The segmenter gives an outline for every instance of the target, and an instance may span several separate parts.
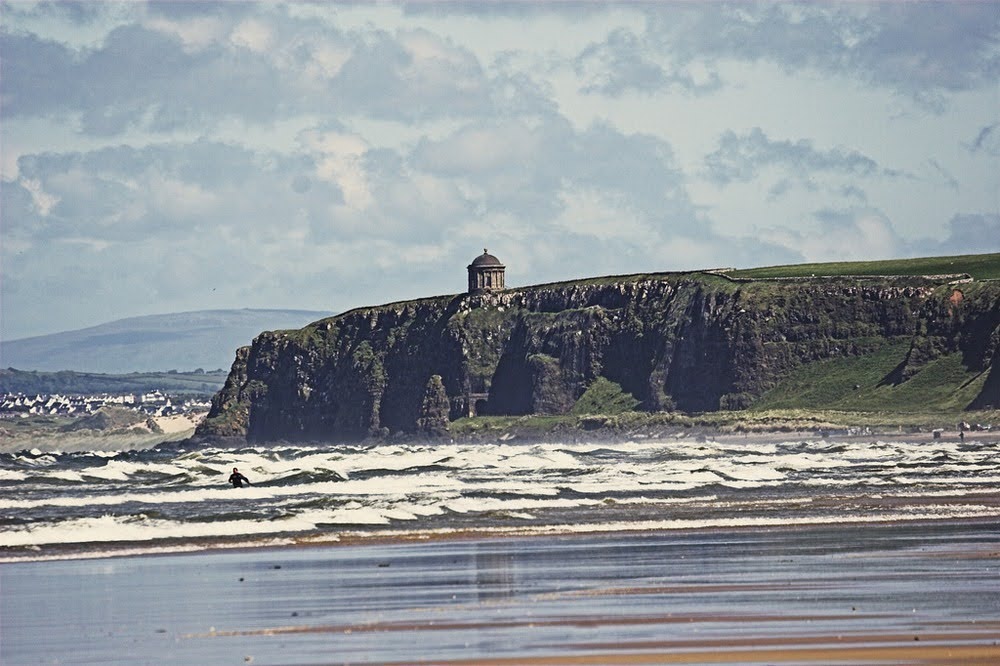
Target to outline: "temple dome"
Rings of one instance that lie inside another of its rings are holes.
[[[488,252],[485,248],[483,254],[476,257],[470,265],[472,267],[485,267],[492,266],[503,267],[503,265],[498,258],[488,253]]]
[[[478,293],[505,290],[505,267],[498,258],[489,254],[485,248],[483,254],[476,257],[468,267],[468,293]]]

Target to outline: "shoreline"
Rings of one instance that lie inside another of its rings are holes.
[[[989,430],[967,430],[963,439],[958,429],[944,429],[937,437],[932,430],[905,431],[902,426],[859,433],[844,432],[844,428],[791,429],[780,427],[745,430],[700,426],[673,426],[669,428],[639,428],[625,429],[609,428],[589,429],[565,428],[553,430],[544,430],[528,426],[490,431],[447,433],[433,437],[412,434],[358,439],[324,440],[281,440],[249,442],[242,437],[200,437],[194,434],[175,443],[198,446],[219,446],[224,447],[255,446],[266,447],[286,445],[323,446],[371,446],[405,444],[511,445],[545,443],[555,444],[618,443],[633,441],[669,442],[684,441],[714,441],[720,443],[745,443],[758,444],[778,441],[871,442],[898,442],[931,443],[935,442],[992,443],[1000,442],[1000,426],[994,426]]]
[[[769,664],[777,663],[818,664],[838,663],[843,664],[900,663],[951,666],[957,663],[991,665],[1000,662],[1000,648],[995,645],[969,645],[958,642],[947,642],[948,635],[944,638],[929,637],[938,644],[927,645],[926,641],[918,646],[902,645],[872,645],[872,639],[878,640],[878,636],[869,637],[862,635],[857,638],[855,646],[829,645],[843,640],[841,636],[814,637],[815,642],[828,645],[812,648],[782,646],[784,641],[777,641],[781,647],[765,647],[769,644],[752,638],[747,640],[738,648],[727,650],[726,646],[704,645],[681,646],[675,651],[664,651],[669,645],[663,646],[653,652],[627,653],[623,649],[636,649],[629,645],[617,645],[617,651],[588,655],[557,655],[523,658],[478,658],[474,660],[434,660],[437,666],[552,666],[591,665],[595,666],[661,664]],[[426,662],[401,661],[397,662],[382,662],[382,666],[410,666]],[[990,634],[972,635],[963,638],[975,636],[977,640],[985,641],[991,638]]]
[[[390,436],[353,439],[248,441],[242,437],[201,437],[196,434],[182,441],[192,445],[255,446],[265,447],[283,444],[324,446],[351,445],[372,446],[402,444],[524,444],[547,443],[555,444],[618,443],[633,441],[671,442],[676,441],[699,441],[763,443],[776,441],[813,440],[832,442],[902,442],[927,443],[938,442],[991,443],[1000,442],[1000,423],[991,426],[989,430],[968,429],[962,433],[953,422],[946,426],[944,417],[931,428],[916,421],[883,426],[860,426],[839,424],[817,425],[800,424],[796,427],[785,425],[760,425],[748,420],[722,425],[682,424],[639,425],[630,427],[606,427],[590,428],[564,424],[550,429],[531,423],[532,417],[521,417],[526,423],[513,419],[506,427],[472,430],[460,427],[436,436],[402,433]],[[1000,421],[1000,412],[989,413]]]
[[[339,533],[267,535],[248,543],[232,544],[216,538],[179,539],[168,537],[152,542],[106,542],[98,549],[79,548],[80,544],[57,544],[48,548],[57,552],[38,555],[28,553],[11,555],[0,550],[0,566],[13,564],[94,560],[109,560],[165,556],[263,552],[317,548],[342,548],[392,546],[415,544],[557,539],[562,540],[649,536],[735,534],[765,531],[774,534],[803,532],[812,529],[842,527],[894,529],[925,526],[931,529],[957,528],[1000,523],[1000,492],[986,491],[974,495],[988,498],[996,512],[982,515],[933,517],[923,515],[910,518],[860,517],[845,520],[842,515],[796,521],[792,518],[762,519],[753,522],[740,524],[718,520],[715,524],[662,526],[670,520],[628,523],[574,525],[562,524],[510,527],[395,529],[364,531],[356,529]],[[968,494],[956,498],[969,499]]]
[[[185,446],[226,448],[256,446],[264,448],[287,445],[328,446],[371,446],[405,444],[452,444],[469,445],[549,443],[553,444],[614,443],[633,441],[715,441],[721,443],[757,443],[800,440],[835,442],[899,442],[930,443],[934,442],[993,443],[1000,442],[1000,423],[987,430],[966,429],[963,437],[958,427],[941,425],[931,428],[917,424],[868,427],[838,425],[793,427],[786,425],[765,425],[739,420],[727,425],[670,424],[588,428],[565,425],[550,429],[512,420],[508,427],[473,430],[461,428],[435,436],[407,433],[384,437],[296,440],[248,441],[243,437],[199,436],[194,428],[181,428],[189,419],[172,417],[174,421],[161,434],[85,431],[70,434],[58,432],[27,437],[7,436],[0,439],[0,453],[13,453],[36,449],[45,453],[68,453],[92,450],[113,451],[146,450],[164,446]]]

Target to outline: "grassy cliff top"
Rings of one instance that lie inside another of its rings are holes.
[[[864,276],[869,277],[912,277],[966,274],[976,280],[1000,279],[1000,253],[849,262],[811,263],[741,269],[706,269],[690,271],[658,272],[583,278],[523,287],[522,289],[554,288],[570,286],[593,285],[624,282],[628,283],[646,280],[686,279],[712,280],[717,275],[735,278],[754,279]]]
[[[723,281],[727,278],[752,279],[829,277],[931,277],[965,274],[976,280],[989,280],[1000,279],[1000,253],[849,262],[835,262],[800,264],[740,269],[713,268],[690,271],[669,271],[589,277],[512,288],[507,291],[523,291],[543,289],[639,282],[649,280],[697,280],[705,282]]]
[[[824,276],[911,276],[956,274],[965,273],[977,280],[1000,279],[1000,253],[988,254],[965,255],[856,262],[815,263],[765,267],[727,271],[723,274],[736,278],[778,278]]]
[[[988,254],[964,255],[855,262],[839,262],[800,264],[742,269],[706,269],[698,271],[672,271],[601,276],[509,288],[507,292],[527,291],[638,282],[649,280],[696,280],[709,283],[722,283],[731,282],[726,278],[763,280],[779,278],[840,277],[912,277],[966,274],[976,280],[1000,280],[1000,253]],[[383,311],[388,309],[428,305],[443,306],[460,294],[449,294],[354,308],[348,311],[317,321],[301,329],[279,331],[288,335],[297,331],[313,331],[317,326],[353,315]]]

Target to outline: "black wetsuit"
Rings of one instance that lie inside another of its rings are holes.
[[[236,488],[242,487],[245,482],[248,486],[252,485],[246,477],[240,473],[234,471],[229,478],[229,482]]]

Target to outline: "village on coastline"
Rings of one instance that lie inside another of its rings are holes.
[[[81,417],[92,415],[107,407],[117,407],[137,412],[148,417],[166,417],[198,413],[207,411],[211,405],[209,399],[202,397],[174,397],[159,390],[140,393],[80,395],[4,393],[0,395],[0,419],[7,420],[37,416]]]

